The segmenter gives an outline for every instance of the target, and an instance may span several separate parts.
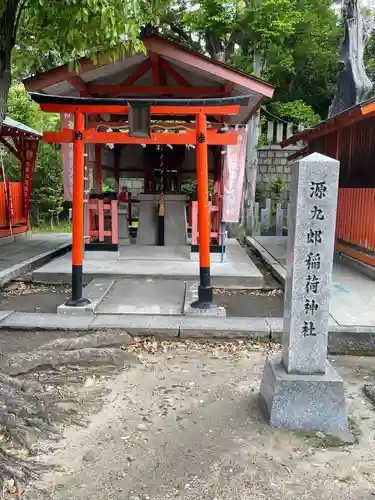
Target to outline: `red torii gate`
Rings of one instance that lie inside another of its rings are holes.
[[[241,105],[248,105],[250,96],[222,98],[194,99],[145,99],[119,98],[115,99],[55,96],[35,93],[30,93],[31,98],[40,104],[41,110],[49,112],[67,112],[74,113],[74,130],[64,129],[60,132],[45,132],[42,139],[47,142],[60,143],[73,142],[74,157],[73,162],[73,230],[72,253],[72,296],[67,304],[74,306],[85,306],[90,301],[82,297],[84,230],[84,143],[158,144],[195,144],[197,155],[197,172],[199,227],[200,280],[198,301],[192,307],[206,309],[212,307],[212,290],[210,274],[210,225],[207,145],[236,145],[238,133],[222,133],[218,130],[207,130],[207,115],[237,115]],[[85,129],[85,115],[102,113],[128,115],[130,106],[139,106],[150,109],[150,116],[195,116],[196,128],[183,134],[165,133],[150,133],[148,137],[134,137],[131,133],[115,132],[97,132],[93,129]]]

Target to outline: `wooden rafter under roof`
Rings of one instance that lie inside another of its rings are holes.
[[[71,73],[68,64],[37,75],[24,81],[27,90],[41,92],[52,95],[92,97],[138,97],[153,98],[157,97],[174,98],[238,97],[251,94],[251,100],[238,116],[232,118],[232,123],[245,123],[262,102],[273,95],[274,87],[265,81],[255,78],[224,64],[210,59],[198,53],[171,42],[156,33],[142,37],[148,54],[138,53],[107,64],[95,64],[87,59],[81,59],[78,73]]]
[[[43,135],[34,129],[28,126],[10,118],[6,117],[3,122],[0,126],[0,136],[4,137],[9,136],[15,133],[19,135],[25,136],[29,138],[39,138]]]

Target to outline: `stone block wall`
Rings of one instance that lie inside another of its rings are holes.
[[[289,195],[291,178],[290,164],[287,160],[287,157],[301,148],[301,146],[291,146],[283,149],[277,145],[262,146],[258,151],[258,163],[257,186],[258,190],[262,193],[262,198],[272,198],[271,186],[271,182],[281,179],[284,185],[284,199],[286,203],[289,199]]]
[[[128,192],[131,192],[133,198],[137,198],[141,192],[142,194],[144,190],[144,179],[142,178],[120,178],[120,191],[125,186]]]

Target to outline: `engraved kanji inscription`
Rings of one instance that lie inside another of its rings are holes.
[[[322,243],[323,239],[322,237],[323,233],[323,231],[319,229],[315,230],[310,229],[307,234],[307,243],[311,243],[315,245]]]
[[[322,209],[316,206],[315,205],[311,211],[312,217],[311,215],[311,220],[318,220],[322,221],[325,219],[324,214]]]
[[[313,198],[317,198],[321,199],[326,197],[327,189],[327,187],[326,182],[322,181],[323,182],[315,182],[311,181],[310,186],[310,197]]]
[[[318,310],[319,306],[318,305],[314,299],[306,299],[304,306],[305,312],[307,314],[315,315],[313,314]]]
[[[312,252],[310,252],[307,257],[305,261],[305,264],[308,270],[319,270],[321,265],[320,254],[320,253],[315,254]]]
[[[314,322],[310,321],[304,321],[304,323],[302,327],[302,332],[305,337],[312,336],[317,336]]]
[[[318,288],[320,284],[320,282],[316,275],[314,274],[312,275],[308,275],[306,279],[305,289],[306,293],[312,293],[317,294],[318,292]]]

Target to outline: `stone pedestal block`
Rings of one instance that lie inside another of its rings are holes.
[[[128,224],[128,209],[126,205],[126,207],[122,207],[120,206],[118,210],[118,235],[119,245],[123,246],[124,245],[129,245],[130,243],[129,231]]]
[[[264,400],[270,423],[272,427],[291,429],[302,431],[318,431],[338,437],[344,441],[351,441],[346,410],[343,381],[329,362],[326,363],[326,370],[324,374],[288,374],[279,359],[267,358],[264,369],[260,391],[260,395]]]

